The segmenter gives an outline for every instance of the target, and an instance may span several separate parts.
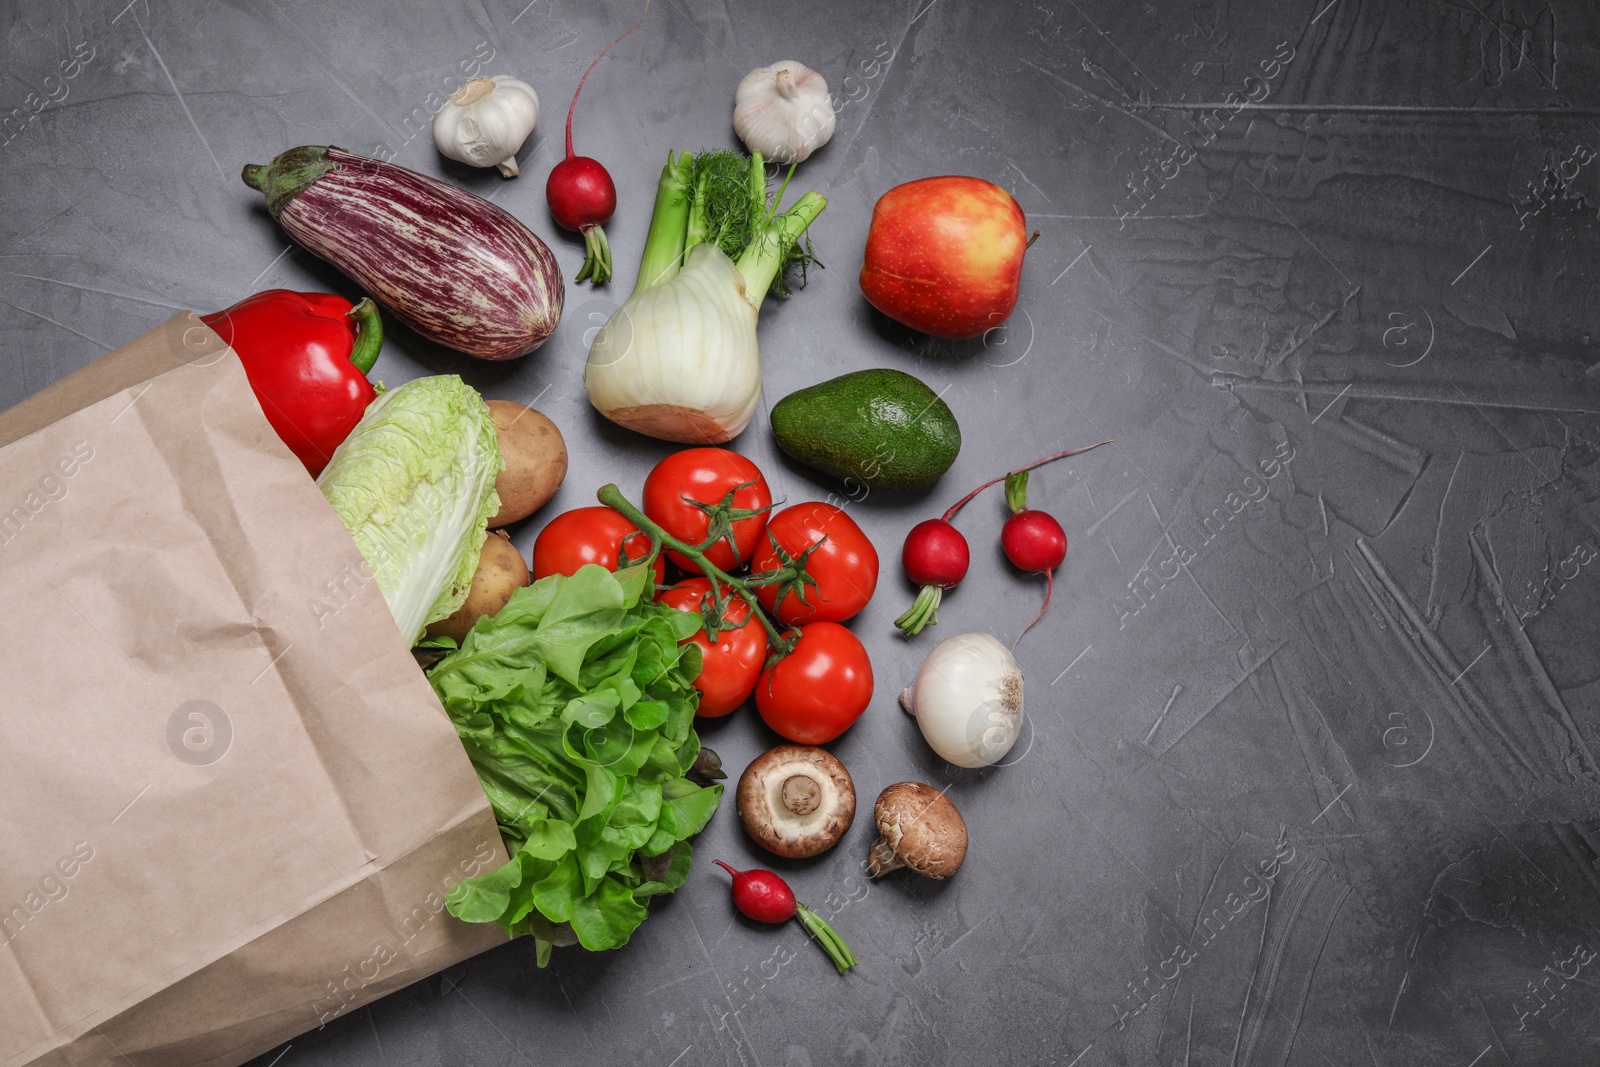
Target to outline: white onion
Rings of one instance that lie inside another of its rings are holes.
[[[901,705],[916,719],[927,743],[938,755],[959,767],[974,768],[990,766],[1004,758],[1016,741],[1023,719],[1023,674],[1009,650],[995,636],[979,633],[964,633],[942,640],[927,656],[912,685],[901,693]]]

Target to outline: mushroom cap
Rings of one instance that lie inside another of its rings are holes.
[[[749,836],[768,851],[786,858],[808,858],[832,848],[852,825],[856,804],[853,782],[843,765],[832,754],[817,746],[783,745],[768,750],[749,764],[739,780],[736,801],[739,818]]]
[[[968,836],[964,820],[955,805],[939,790],[920,782],[901,782],[888,787],[878,796],[874,810],[874,818],[882,841],[902,864],[916,873],[934,879],[948,878],[961,867],[967,850]]]

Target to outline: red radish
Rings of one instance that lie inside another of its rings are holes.
[[[943,590],[954,587],[966,577],[970,561],[970,550],[965,538],[946,518],[924,520],[912,528],[905,541],[902,554],[903,568],[909,580],[922,587],[911,608],[896,621],[896,626],[909,636],[919,633],[926,624],[936,623]]]
[[[797,902],[791,889],[780,876],[770,870],[756,869],[742,872],[717,859],[716,864],[729,872],[733,879],[733,897],[736,908],[749,919],[770,924],[780,924],[792,917],[798,919],[809,934],[829,956],[841,975],[858,963],[847,944],[814,912]]]
[[[553,219],[565,229],[581,232],[585,237],[586,258],[574,281],[606,282],[612,275],[611,251],[602,224],[610,219],[616,209],[617,197],[614,182],[606,169],[598,160],[573,154],[572,126],[576,103],[588,76],[607,52],[641,25],[650,7],[647,0],[639,20],[598,54],[581,77],[569,107],[565,130],[565,158],[552,169],[547,181],[547,200]]]
[[[1049,573],[1062,564],[1067,552],[1067,540],[1065,532],[1060,523],[1047,513],[1031,509],[1024,509],[1012,515],[1003,526],[1001,540],[1004,552],[1013,565],[1028,573]]]
[[[1026,472],[1058,459],[1087,452],[1112,442],[1115,438],[1084,447],[1066,450],[1036,461],[1008,474],[987,481],[956,502],[938,519],[927,520],[916,525],[907,536],[902,555],[903,567],[910,581],[922,587],[914,605],[894,623],[908,636],[914,636],[930,623],[937,623],[937,611],[943,590],[952,588],[965,578],[969,562],[969,550],[966,540],[950,522],[964,506],[988,488],[1003,481],[1007,482],[1009,501],[1012,480],[1020,478],[1021,499],[1025,500]],[[1020,538],[1016,543],[1027,561],[1047,557],[1028,554],[1028,546],[1047,543],[1049,539],[1032,531],[1043,522],[1053,525],[1061,553],[1055,562],[1037,570],[1048,575],[1065,557],[1066,537],[1059,524],[1047,514],[1034,512],[1013,531],[1012,523],[1022,517],[1015,514],[1002,532],[1002,546],[1011,562],[1025,570],[1036,571],[1014,555],[1007,537]],[[1019,503],[1012,510],[1023,511],[1025,506]]]
[[[1006,480],[1006,498],[1012,513],[1002,528],[1001,542],[1004,553],[1013,565],[1028,573],[1043,573],[1047,579],[1047,592],[1040,610],[1018,636],[1017,641],[1043,616],[1049,605],[1053,592],[1053,573],[1065,561],[1068,545],[1066,534],[1060,523],[1048,513],[1026,508],[1027,471],[1021,471],[1008,476]]]
[[[714,862],[733,876],[733,897],[735,905],[742,914],[756,921],[772,924],[780,924],[794,917],[798,906],[792,890],[782,878],[773,872],[761,869],[740,872],[721,860]]]

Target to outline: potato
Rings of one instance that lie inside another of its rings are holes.
[[[528,566],[503,530],[490,530],[481,549],[479,562],[465,602],[455,613],[428,626],[425,631],[429,637],[448,636],[460,642],[480,617],[495,614],[504,606],[517,588],[527,586],[531,579]]]
[[[499,527],[521,520],[540,508],[555,494],[567,473],[568,457],[562,434],[550,419],[534,409],[512,401],[490,400],[488,404],[498,435],[499,447],[507,467],[497,478],[495,486],[501,501],[501,508],[490,520],[490,527]]]

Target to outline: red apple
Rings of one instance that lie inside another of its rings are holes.
[[[886,192],[874,207],[859,282],[866,299],[879,311],[912,328],[940,338],[957,339],[976,337],[1001,324],[1015,307],[1027,238],[1024,211],[1004,189],[983,179],[961,176],[936,176],[908,182]]]

